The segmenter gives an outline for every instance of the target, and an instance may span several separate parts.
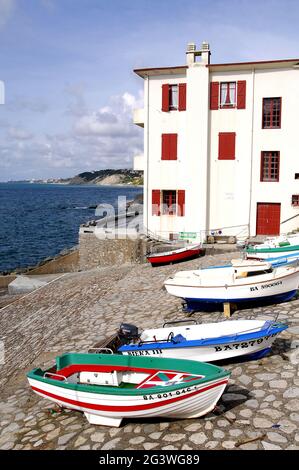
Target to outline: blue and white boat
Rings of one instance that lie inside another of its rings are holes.
[[[190,325],[189,319],[189,325],[185,325],[166,327],[168,323],[162,328],[145,330],[141,334],[138,339],[131,340],[126,344],[122,345],[117,351],[123,354],[134,356],[150,356],[171,358],[190,359],[199,361],[210,362],[238,357],[239,356],[250,356],[255,358],[262,357],[270,351],[273,342],[277,335],[289,327],[285,324],[274,321],[256,320],[230,320],[214,323]]]
[[[246,304],[254,302],[261,305],[272,303],[276,303],[289,300],[295,296],[298,288],[299,280],[299,266],[281,266],[274,268],[270,263],[264,262],[257,262],[249,260],[235,260],[228,266],[177,272],[174,276],[165,281],[166,290],[172,295],[182,298],[186,304],[186,311],[205,310],[227,302],[238,304]]]
[[[289,254],[288,255],[272,257],[267,259],[267,262],[272,263],[270,264],[274,267],[290,265],[298,262],[299,260],[299,251],[295,251],[297,252]]]

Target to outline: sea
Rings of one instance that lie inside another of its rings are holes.
[[[78,244],[78,233],[80,224],[96,219],[95,209],[98,204],[109,204],[117,208],[119,196],[126,197],[128,201],[133,200],[138,194],[142,193],[142,188],[130,186],[71,185],[24,183],[0,183],[0,272],[9,272],[19,268],[25,268],[36,265],[45,259],[56,255],[65,249],[69,249]]]

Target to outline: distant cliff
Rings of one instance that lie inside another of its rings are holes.
[[[109,185],[125,184],[132,185],[143,185],[143,172],[139,171],[124,169],[112,170],[114,169],[107,169],[103,170],[88,172],[80,173],[74,177],[67,180],[62,180],[62,182],[66,182],[68,184],[86,184]]]

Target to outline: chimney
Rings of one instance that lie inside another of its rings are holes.
[[[201,56],[201,64],[205,65],[210,63],[210,48],[208,43],[204,41],[200,50],[198,50],[197,52],[195,43],[188,43],[187,48],[186,54],[187,64],[188,66],[192,66],[196,61],[196,57]]]
[[[211,63],[210,62],[210,55],[211,55],[209,43],[205,41],[203,41],[201,49],[201,59],[202,63],[207,64]]]
[[[187,44],[187,49],[186,54],[187,64],[188,66],[192,65],[195,61],[195,57],[196,47],[195,43],[191,42]]]

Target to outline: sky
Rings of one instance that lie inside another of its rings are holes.
[[[199,48],[203,40],[209,42],[212,54],[211,63],[291,58],[299,58],[299,0],[75,0],[0,0],[0,82],[5,88],[5,103],[0,105],[0,181],[29,179],[69,177],[81,172],[110,168],[132,168],[133,156],[143,152],[143,130],[132,123],[132,109],[143,106],[143,80],[132,72],[134,68],[180,65],[184,65],[187,42],[195,42]]]

